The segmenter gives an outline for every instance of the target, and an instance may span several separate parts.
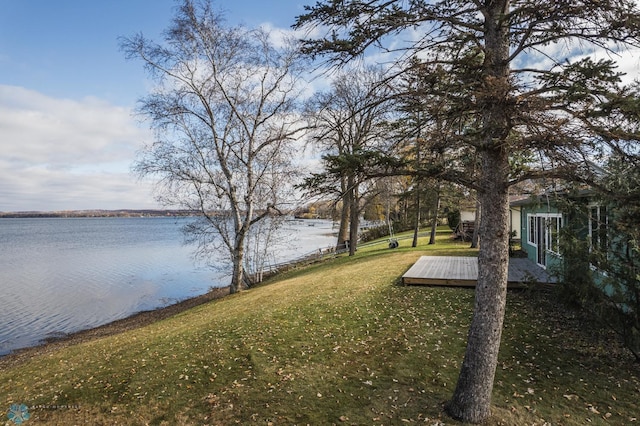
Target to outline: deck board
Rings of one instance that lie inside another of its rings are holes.
[[[423,256],[401,277],[404,285],[434,285],[475,287],[478,275],[478,263],[476,257],[436,256]],[[509,266],[508,287],[521,287],[527,282],[550,283],[556,282],[546,271],[528,259],[516,258],[511,258]]]

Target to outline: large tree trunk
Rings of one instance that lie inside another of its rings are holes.
[[[419,180],[416,184],[416,197],[415,201],[416,209],[416,213],[414,225],[414,230],[412,243],[412,247],[417,247],[418,243],[419,232],[421,217],[421,185]]]
[[[478,257],[478,281],[476,289],[474,312],[469,332],[466,351],[457,385],[453,396],[447,407],[448,413],[454,418],[476,423],[486,420],[490,414],[491,396],[498,357],[506,303],[508,266],[508,245],[509,223],[508,194],[506,185],[499,183],[484,187],[479,195],[483,212],[480,222],[480,238],[482,242]],[[507,167],[506,155],[496,156],[488,152],[484,155],[483,174],[491,175],[492,171]],[[491,180],[485,177],[485,181]]]
[[[427,243],[431,245],[436,243],[436,236],[438,220],[438,213],[440,205],[440,184],[438,184],[436,188],[436,199],[434,207],[433,216],[431,225],[431,229],[429,243]]]
[[[248,235],[253,209],[250,203],[247,207],[247,213],[242,217],[236,215],[235,222],[235,233],[234,246],[232,252],[232,273],[230,287],[230,293],[236,293],[248,287],[245,284],[245,270],[244,266],[245,254],[245,245],[247,234]]]
[[[242,240],[242,244],[234,249],[233,258],[233,264],[231,281],[230,286],[230,293],[235,293],[241,291],[244,287],[244,269],[243,265],[244,259],[244,243]]]
[[[345,197],[342,202],[340,223],[339,225],[337,245],[337,249],[341,249],[348,248],[346,244],[349,238],[349,231],[350,209],[350,201]]]
[[[349,252],[349,256],[354,256],[356,252],[357,248],[358,233],[359,225],[359,199],[358,195],[357,186],[355,183],[355,178],[349,177],[349,192],[351,193],[350,198],[350,228],[349,237],[350,241]]]
[[[478,258],[478,278],[473,316],[469,332],[467,346],[458,381],[452,399],[447,405],[447,411],[452,417],[466,422],[481,423],[490,416],[491,397],[499,350],[506,303],[508,269],[509,225],[508,187],[509,183],[509,158],[508,137],[510,129],[508,96],[510,92],[508,59],[509,53],[508,30],[504,16],[509,11],[509,0],[496,0],[487,3],[484,10],[485,50],[483,85],[476,95],[479,109],[483,112],[482,125],[483,139],[479,151],[482,169],[480,174],[478,195],[480,202],[481,215],[479,232],[481,243]]]
[[[341,179],[341,187],[343,196],[342,201],[341,214],[338,235],[337,244],[336,248],[339,250],[345,248],[349,248],[344,245],[349,238],[349,225],[350,217],[351,197],[351,193],[348,188],[346,177],[342,176]]]

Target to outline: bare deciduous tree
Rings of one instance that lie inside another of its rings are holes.
[[[340,228],[338,235],[338,247],[343,246],[346,240],[350,240],[349,249],[350,256],[355,254],[358,236],[359,222],[367,192],[364,187],[366,179],[361,172],[361,165],[370,151],[378,149],[385,140],[385,122],[388,118],[389,109],[387,103],[389,88],[381,83],[381,74],[379,69],[355,69],[341,74],[334,79],[331,90],[325,93],[319,93],[310,103],[310,113],[313,131],[311,133],[312,141],[324,151],[323,162],[326,170],[307,179],[304,186],[308,191],[320,194],[337,194],[342,201]]]
[[[157,84],[148,96],[140,100],[139,112],[150,120],[156,132],[156,141],[142,152],[134,168],[141,176],[159,177],[158,198],[165,204],[200,211],[201,218],[186,228],[189,238],[198,244],[197,254],[206,259],[225,257],[233,264],[231,292],[239,291],[245,284],[245,250],[251,227],[278,211],[287,199],[293,172],[291,144],[300,130],[294,111],[302,73],[295,47],[277,48],[266,31],[227,26],[209,3],[185,0],[178,9],[172,24],[164,34],[164,44],[155,43],[141,35],[123,39],[122,47],[128,58],[140,59]]]

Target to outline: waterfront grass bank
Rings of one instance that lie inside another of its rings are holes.
[[[422,254],[471,254],[466,243],[453,243],[444,232],[435,246],[406,247],[390,250],[383,244],[360,250],[355,258],[342,257],[282,274],[251,290],[209,302],[149,325],[46,352],[0,370],[0,408],[22,403],[31,409],[28,424],[275,424],[458,424],[442,414],[442,405],[452,394],[462,358],[473,304],[473,289],[399,286],[400,277]],[[557,305],[547,293],[510,291],[499,365],[494,391],[494,411],[490,424],[629,424],[640,411],[640,389],[637,366],[629,356],[593,331],[580,318]]]

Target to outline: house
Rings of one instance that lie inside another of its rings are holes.
[[[638,254],[638,233],[636,225],[637,199],[629,198],[630,207],[615,199],[604,201],[593,190],[584,189],[575,192],[555,191],[511,203],[512,208],[520,208],[522,247],[528,258],[543,268],[550,269],[550,274],[562,277],[559,297],[586,309],[614,330],[622,338],[622,342],[640,362],[640,261]]]
[[[596,200],[594,192],[590,190],[583,190],[573,194],[558,192],[552,192],[515,201],[510,204],[512,211],[519,211],[521,245],[528,258],[545,269],[561,266],[562,258],[560,249],[562,228],[570,226],[580,238],[588,239],[590,246],[605,250],[611,248],[608,239],[609,209]],[[582,213],[574,209],[567,209],[568,201],[572,201],[575,206],[580,206]]]
[[[473,237],[475,226],[475,212],[467,212],[461,211],[461,217],[460,221],[456,227],[454,231],[454,236],[458,239],[466,241],[470,241]]]
[[[462,240],[470,240],[473,235],[475,225],[476,213],[475,209],[465,209],[460,211],[460,220],[454,231],[456,237]],[[520,241],[521,237],[521,215],[519,206],[511,204],[510,209],[510,228],[512,241]]]
[[[522,236],[521,223],[521,207],[517,205],[513,205],[513,201],[510,206],[509,212],[510,218],[509,217],[510,224],[511,236],[512,240],[516,241],[520,241]]]

